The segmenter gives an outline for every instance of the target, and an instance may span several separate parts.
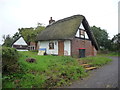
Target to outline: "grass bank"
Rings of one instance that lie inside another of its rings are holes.
[[[59,87],[63,85],[67,85],[71,83],[72,80],[76,80],[87,75],[85,72],[84,68],[80,66],[78,62],[74,58],[67,56],[53,56],[49,55],[45,56],[38,56],[37,53],[33,52],[19,52],[21,56],[20,55],[19,62],[19,63],[21,67],[23,70],[21,73],[13,74],[9,76],[5,77],[4,78],[3,87],[10,88],[14,88],[18,87],[23,88],[46,88],[55,87]],[[33,58],[37,60],[33,63],[26,62],[27,57],[28,58]],[[8,81],[5,81],[6,80]]]
[[[83,77],[87,76],[87,74],[82,66],[80,66],[80,62],[84,62],[89,63],[92,65],[96,66],[100,66],[105,64],[111,61],[111,59],[104,57],[97,56],[95,57],[90,57],[82,58],[78,60],[77,60],[74,58],[67,56],[53,56],[49,55],[43,56],[38,56],[36,52],[27,52],[23,51],[25,52],[19,52],[20,55],[19,62],[18,62],[21,68],[22,69],[20,73],[16,73],[4,76],[3,77],[3,87],[6,88],[47,88],[60,87],[64,85],[68,85],[72,83],[73,80],[77,80]],[[34,58],[36,62],[30,63],[25,60],[29,58]]]

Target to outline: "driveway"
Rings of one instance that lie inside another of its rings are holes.
[[[73,82],[74,83],[70,86],[64,87],[65,88],[114,88],[118,87],[118,57],[109,57],[113,59],[113,61],[103,66],[98,69],[91,71],[89,76],[85,78],[82,79],[84,80],[81,80]]]

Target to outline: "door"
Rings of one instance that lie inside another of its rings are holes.
[[[64,54],[64,41],[58,41],[58,54],[59,56],[63,56]]]
[[[85,57],[85,49],[79,49],[79,54],[80,58],[83,57]]]

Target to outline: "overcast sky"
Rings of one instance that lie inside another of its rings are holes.
[[[48,25],[48,22],[51,16],[56,21],[63,18],[78,14],[84,15],[86,18],[90,26],[92,26],[94,25],[103,29],[107,30],[107,31],[109,34],[110,38],[111,38],[118,33],[118,1],[120,0],[0,0],[0,45],[2,42],[2,35],[6,35],[8,34],[12,35],[18,31],[18,28],[35,27],[36,27],[38,22],[41,23],[43,23],[45,26]]]

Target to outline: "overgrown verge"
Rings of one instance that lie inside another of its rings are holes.
[[[105,55],[107,56],[120,56],[120,52],[111,52],[107,54]]]
[[[106,50],[108,51],[99,51],[98,54],[100,56],[120,56],[120,52],[118,51],[114,52],[110,51]]]
[[[87,63],[93,66],[97,66],[98,67],[103,65],[111,61],[112,60],[106,57],[101,56],[91,57],[79,58],[81,59],[77,60],[71,57],[67,56],[53,56],[49,55],[43,56],[39,56],[38,57],[37,52],[27,52],[23,51],[25,52],[19,52],[20,56],[18,62],[19,60],[19,64],[22,70],[21,69],[21,73],[15,73],[3,76],[3,87],[6,88],[51,88],[60,87],[64,85],[69,85],[73,82],[71,81],[77,80],[84,77],[88,75],[88,73],[86,73],[84,68],[80,65],[80,62]],[[34,60],[31,62],[29,62],[29,60]]]
[[[85,63],[92,65],[90,66],[94,66],[98,67],[108,63],[109,62],[113,60],[109,58],[104,56],[96,56],[94,57],[89,57],[81,58],[80,60],[84,62]]]
[[[20,55],[19,62],[20,66],[22,69],[21,73],[15,73],[8,76],[4,76],[3,79],[4,80],[3,87],[6,88],[42,88],[59,87],[64,85],[68,85],[73,81],[71,80],[76,80],[87,75],[87,74],[84,69],[84,68],[79,65],[78,61],[73,58],[72,58],[68,56],[49,56],[51,55],[43,56],[38,56],[36,52],[19,52],[21,56]],[[25,60],[29,58],[34,58],[35,60],[35,62],[31,63]]]

